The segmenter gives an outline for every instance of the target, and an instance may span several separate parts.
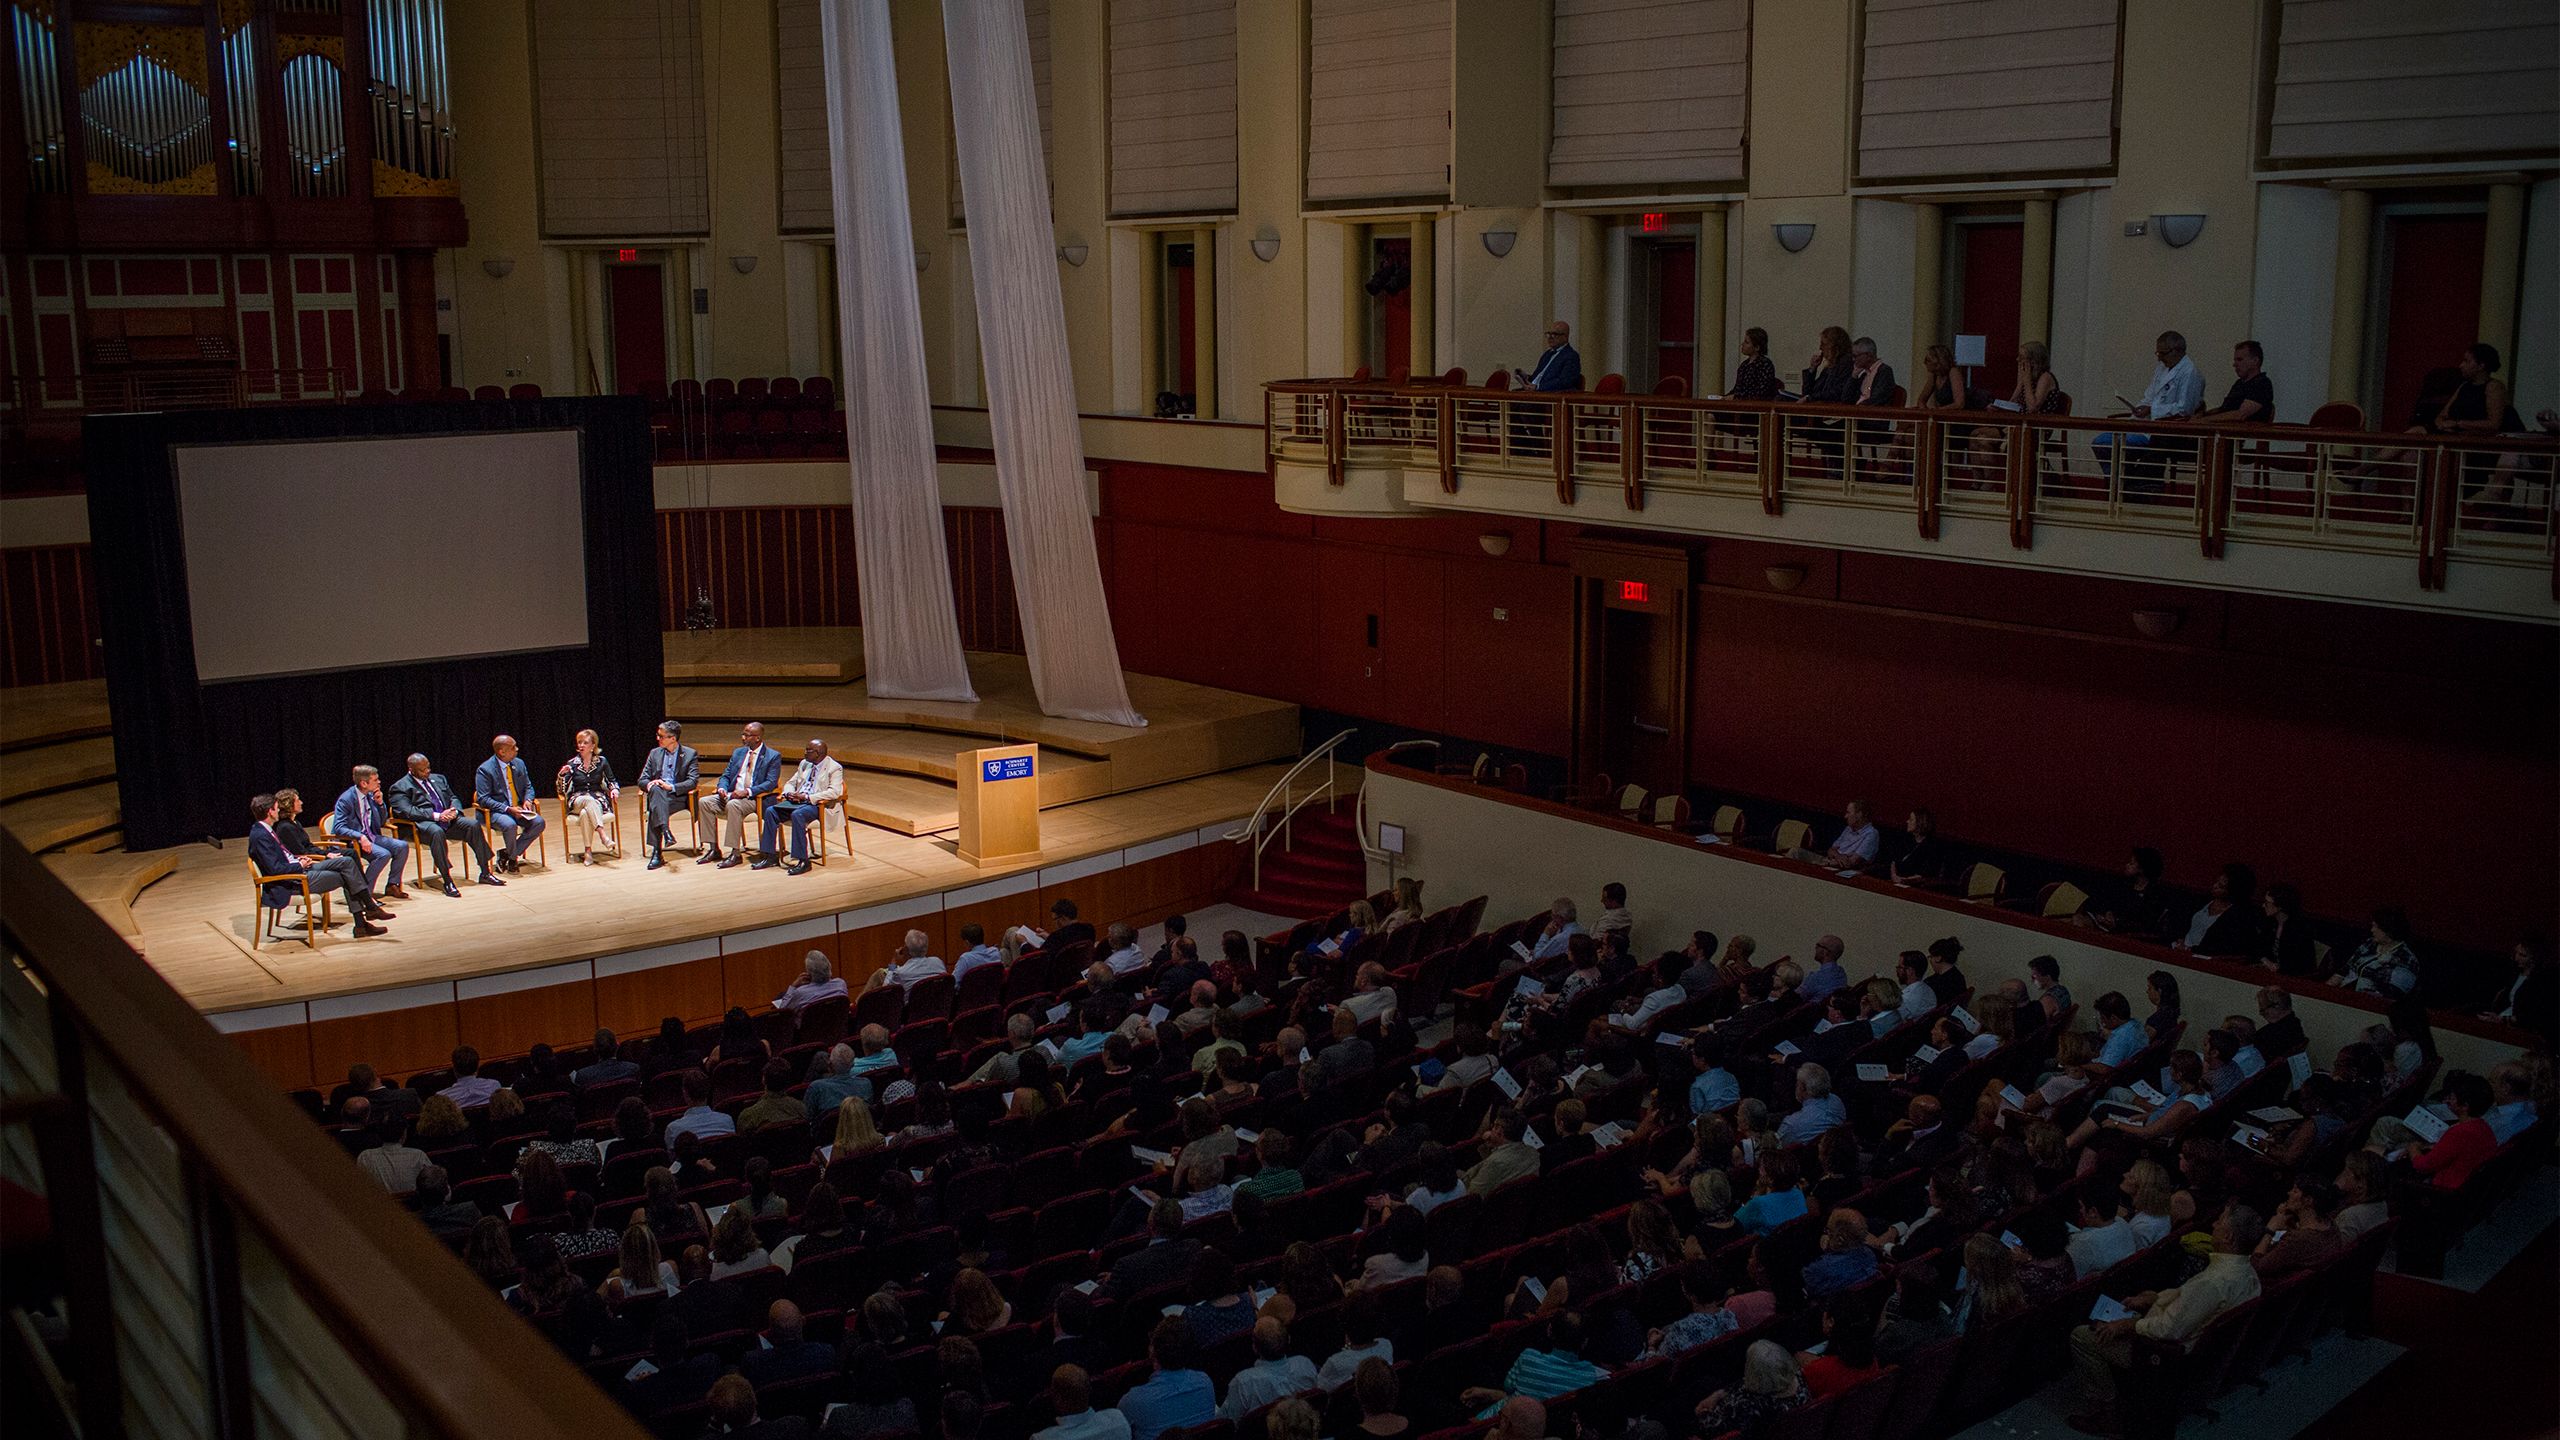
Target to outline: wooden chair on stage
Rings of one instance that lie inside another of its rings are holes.
[[[288,895],[270,903],[265,886],[271,884],[290,884],[296,887],[304,923],[304,939],[307,947],[316,949],[317,935],[332,923],[331,898],[328,892],[319,893],[316,915],[308,870],[300,870],[271,875],[262,873],[254,859],[246,859],[253,885],[253,952],[268,938],[283,939],[278,927],[286,907],[294,902],[296,896]]]
[[[843,847],[849,858],[853,855],[845,797],[840,795],[837,799],[819,804],[819,814],[813,827],[815,841],[810,858],[812,864],[826,866],[830,854],[828,840],[829,815],[832,811],[835,825],[844,833]]]
[[[468,808],[477,814],[484,828],[484,834],[492,849],[493,856],[505,852],[504,833],[494,823],[494,813],[489,807],[475,802]],[[551,816],[544,814],[545,824],[543,830],[537,835],[535,848],[539,864],[548,871],[548,843],[552,828]],[[530,798],[531,807],[542,814],[542,802],[538,796]],[[565,853],[565,813],[560,823],[564,828],[563,844]]]

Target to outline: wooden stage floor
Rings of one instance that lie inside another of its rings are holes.
[[[464,884],[459,900],[414,886],[386,937],[356,942],[341,922],[312,949],[299,939],[250,947],[252,906],[238,844],[50,858],[192,1004],[213,1013],[459,980],[650,949],[914,900],[1195,835],[1245,818],[1299,751],[1299,715],[1294,705],[1152,677],[1128,676],[1132,701],[1151,723],[1140,729],[1052,719],[1039,713],[1021,656],[971,654],[976,704],[874,700],[863,685],[859,630],[707,631],[667,636],[668,705],[712,767],[726,757],[740,723],[756,718],[787,757],[817,735],[847,764],[850,857],[831,835],[831,862],[803,876],[699,866],[683,851],[668,869],[649,873],[637,853],[638,813],[625,818],[626,857],[584,867],[568,860],[557,801],[548,801],[550,866],[531,864],[503,889]],[[957,858],[953,753],[989,744],[1040,744],[1043,852],[1027,863],[981,868]],[[0,797],[41,788],[51,766],[88,788],[48,791],[0,813],[30,846],[46,800],[81,793],[112,824],[113,787],[92,756],[103,699],[81,686],[1,731]]]

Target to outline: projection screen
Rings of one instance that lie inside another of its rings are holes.
[[[197,674],[201,683],[587,646],[589,638],[579,431],[567,429],[173,447]]]

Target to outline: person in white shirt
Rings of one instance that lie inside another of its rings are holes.
[[[1354,992],[1343,1001],[1344,1007],[1351,1011],[1357,1023],[1364,1024],[1384,1019],[1396,1013],[1398,998],[1396,992],[1388,983],[1388,973],[1382,964],[1372,961],[1361,966],[1356,979]]]
[[[1001,948],[985,943],[983,927],[973,921],[961,927],[960,938],[967,947],[951,969],[955,981],[984,965],[1004,963]]]
[[[902,951],[889,965],[875,972],[865,984],[866,993],[892,983],[908,989],[924,979],[948,974],[948,967],[940,958],[930,955],[931,939],[927,933],[917,928],[905,933]]]
[[[2526,1065],[2515,1061],[2505,1061],[2492,1068],[2489,1075],[2495,1103],[2482,1117],[2498,1143],[2503,1146],[2532,1125],[2538,1117],[2537,1108],[2530,1097],[2531,1077]]]
[[[825,1000],[848,997],[846,982],[832,974],[832,963],[823,951],[811,950],[804,956],[804,974],[793,981],[773,1003],[777,1010],[795,1012]]]
[[[1343,1346],[1325,1360],[1318,1373],[1319,1387],[1329,1394],[1351,1384],[1362,1362],[1373,1357],[1391,1366],[1395,1359],[1392,1342],[1380,1333],[1379,1314],[1374,1296],[1355,1295],[1343,1310]]]
[[[2158,420],[2183,419],[2203,409],[2204,381],[2187,352],[2187,343],[2180,331],[2162,331],[2155,341],[2155,366],[2141,399],[2131,410],[2131,418]],[[2091,443],[2103,466],[2111,469],[2123,451],[2146,449],[2154,444],[2154,436],[2142,433],[2093,435]],[[2159,471],[2167,457],[2159,456],[2148,467],[2134,467],[2127,480],[2156,487]],[[2193,442],[2185,442],[2191,455]]]
[[[1601,896],[1604,909],[1596,925],[1596,932],[1604,938],[1613,933],[1627,937],[1631,950],[1634,919],[1627,903],[1626,887],[1620,882],[1609,882],[1602,887]]]
[[[841,801],[844,791],[843,766],[829,754],[825,740],[813,738],[806,743],[803,757],[776,797],[764,806],[761,833],[761,853],[751,868],[762,870],[781,864],[776,845],[776,829],[788,823],[791,857],[785,873],[794,876],[805,875],[811,867],[808,857],[808,826],[814,821],[824,830],[824,807]]]
[[[1863,801],[1852,800],[1843,808],[1844,827],[1826,852],[1816,853],[1808,847],[1798,847],[1790,857],[1837,870],[1857,870],[1872,866],[1879,852],[1880,835],[1872,823],[1868,807]]]
[[[1687,963],[1685,956],[1672,952],[1657,963],[1654,973],[1655,984],[1638,1000],[1632,1001],[1630,1009],[1609,1016],[1611,1024],[1630,1031],[1642,1032],[1652,1025],[1657,1015],[1688,1000],[1688,994],[1677,978]]]
[[[1902,951],[1897,961],[1896,979],[1902,991],[1898,1012],[1905,1022],[1918,1020],[1936,1008],[1939,1000],[1923,972],[1924,958],[1919,951]]]
[[[1090,1403],[1090,1377],[1082,1367],[1070,1364],[1057,1367],[1048,1385],[1049,1407],[1057,1422],[1035,1433],[1032,1440],[1131,1440],[1132,1431],[1127,1420],[1117,1408],[1096,1411]]]
[[[2113,1211],[2095,1191],[2084,1191],[2079,1202],[2079,1229],[2069,1238],[2068,1251],[2078,1279],[2096,1275],[2138,1252],[2143,1247],[2127,1220]]]
[[[1313,1361],[1290,1353],[1287,1327],[1277,1318],[1266,1316],[1256,1321],[1252,1330],[1252,1345],[1256,1359],[1232,1378],[1217,1414],[1232,1422],[1281,1399],[1319,1388],[1319,1373]]]
[[[1139,945],[1136,930],[1124,921],[1109,927],[1107,934],[1108,951],[1101,960],[1115,978],[1123,978],[1147,968],[1148,960]]]
[[[1583,933],[1578,923],[1578,911],[1574,901],[1568,897],[1557,899],[1551,909],[1549,921],[1532,948],[1531,964],[1541,964],[1565,955],[1573,937]]]

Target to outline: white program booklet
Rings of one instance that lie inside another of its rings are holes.
[[[2424,1105],[2413,1108],[2405,1120],[2407,1127],[2430,1145],[2440,1140],[2449,1127],[2448,1123]]]
[[[2092,1322],[2103,1324],[2119,1320],[2135,1318],[2135,1313],[2113,1297],[2102,1294],[2096,1298],[2089,1317]]]

